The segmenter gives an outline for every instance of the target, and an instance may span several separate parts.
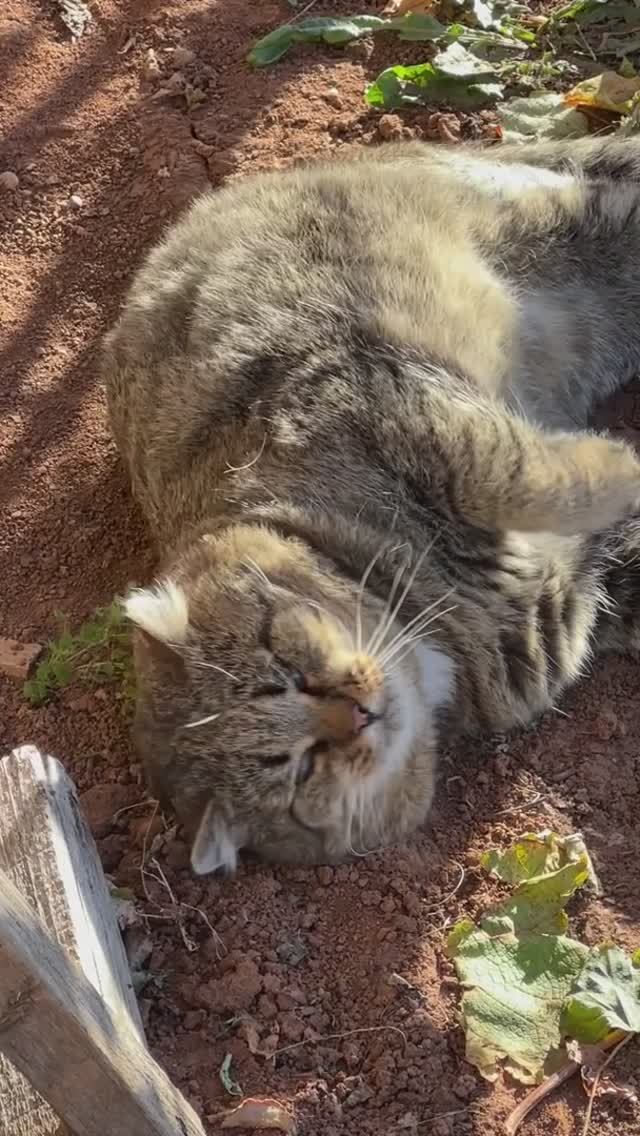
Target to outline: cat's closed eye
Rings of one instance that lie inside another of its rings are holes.
[[[261,765],[269,767],[278,767],[287,764],[290,760],[290,753],[281,753],[279,754],[275,754],[263,755],[257,758],[257,759]]]
[[[254,691],[254,697],[257,698],[278,696],[286,693],[288,689],[286,682],[283,680],[274,679],[273,681],[266,682]]]
[[[308,688],[306,680],[304,675],[300,669],[288,663],[278,656],[274,656],[274,661],[283,674],[291,681],[298,691],[302,692],[306,692]]]

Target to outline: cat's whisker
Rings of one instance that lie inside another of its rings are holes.
[[[384,634],[381,641],[383,643],[397,615],[401,609],[412,586],[415,581],[419,569],[427,554],[433,545],[435,537],[417,559],[401,594],[400,598],[389,614],[386,625]],[[374,650],[370,643],[370,649]],[[379,644],[377,640],[376,646]]]
[[[273,585],[261,567],[250,557],[246,557],[243,561],[243,563],[257,578],[271,590],[273,590]]]
[[[217,665],[204,660],[197,660],[194,665],[198,668],[205,669],[212,669],[228,678],[235,683],[239,683],[241,680],[235,675],[223,668]]]
[[[374,652],[379,641],[383,641],[389,626],[389,617],[392,605],[399,585],[410,562],[410,556],[406,561],[402,563],[394,576],[389,595],[381,616],[377,623],[367,644],[365,650],[366,654]],[[400,545],[390,551],[400,551],[404,546]]]
[[[448,599],[454,592],[456,588],[451,588],[440,597],[428,605],[420,611],[406,624],[401,628],[390,642],[385,645],[380,657],[384,657],[389,650],[410,630],[432,611],[436,611],[438,607]]]
[[[418,558],[411,573],[399,600],[389,615],[386,626],[384,635],[376,640],[375,648],[370,648],[373,650],[384,644],[385,639],[404,603],[416,579],[419,570],[425,558],[432,549],[440,534],[437,532]]]
[[[379,663],[383,665],[392,657],[397,646],[402,644],[408,634],[418,630],[427,625],[437,618],[441,618],[446,614],[455,609],[458,605],[453,605],[443,610],[436,610],[455,592],[453,587],[439,599],[430,604],[419,613],[406,625],[397,634],[385,648],[377,658]],[[428,617],[427,624],[423,622]]]
[[[192,729],[209,723],[216,720],[220,717],[220,712],[218,712],[204,717],[195,721],[184,724],[182,728],[185,729]]]
[[[362,648],[362,601],[366,584],[375,565],[385,550],[385,546],[382,544],[366,567],[359,585],[356,602],[356,647],[359,653]]]
[[[387,655],[384,661],[384,668],[387,673],[392,673],[418,642],[433,635],[433,631],[432,625],[437,622],[448,613],[455,610],[458,605],[454,605],[435,614],[423,624],[414,629],[412,633],[396,645],[393,651]],[[394,657],[396,660],[393,667],[389,668],[389,663]],[[395,658],[401,652],[400,659]],[[408,649],[403,651],[403,647]],[[431,627],[432,630],[426,630]],[[382,664],[382,660],[378,660]]]
[[[383,829],[374,798],[365,801],[365,794],[362,788],[357,787],[349,797],[348,804],[349,820],[347,830],[348,835],[347,840],[348,851],[357,858],[365,858],[379,851],[385,844]],[[365,807],[368,809],[373,826],[380,842],[373,848],[362,847],[360,849],[354,845],[363,843],[363,834],[365,830]],[[353,833],[356,819],[358,828],[357,834]]]

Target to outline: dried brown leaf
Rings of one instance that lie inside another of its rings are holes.
[[[294,1119],[291,1115],[278,1101],[271,1099],[247,1098],[236,1108],[226,1114],[221,1124],[221,1128],[272,1129],[277,1129],[291,1136],[295,1136],[296,1128]]]
[[[572,1039],[566,1043],[567,1053],[570,1059],[580,1065],[581,1078],[584,1090],[588,1096],[592,1095],[598,1098],[605,1096],[614,1096],[636,1106],[639,1102],[638,1094],[630,1085],[617,1083],[610,1076],[600,1075],[600,1071],[607,1063],[607,1053],[600,1045],[582,1044]]]

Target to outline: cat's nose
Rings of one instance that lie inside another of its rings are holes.
[[[353,699],[340,697],[320,700],[316,705],[317,725],[321,736],[338,742],[345,741],[358,735],[380,716]]]

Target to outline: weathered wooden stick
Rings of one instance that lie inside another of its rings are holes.
[[[38,919],[4,872],[0,872],[0,1048],[77,1136],[205,1136],[197,1116],[141,1042],[136,1029],[121,1015],[113,1015],[77,965],[59,945],[53,943]]]
[[[5,872],[0,887],[0,1136],[60,1136],[60,1117],[68,1117],[78,1136],[144,1133],[201,1136],[202,1130],[194,1114],[145,1051],[142,1025],[113,905],[91,834],[81,812],[75,787],[58,762],[31,747],[22,747],[0,761],[0,869]],[[108,1111],[101,1114],[88,1071],[108,1088]],[[77,1122],[88,1105],[94,1127]],[[61,974],[71,976],[72,990],[59,983]],[[58,1024],[55,1030],[44,1016],[45,1007]],[[147,1128],[139,1120],[140,1108],[149,1115]],[[76,1026],[67,1036],[69,1014]],[[16,896],[17,888],[20,917],[14,911]],[[65,949],[61,954],[52,939]],[[33,1089],[39,1089],[49,1105]]]
[[[113,903],[109,894],[94,839],[82,813],[75,787],[60,762],[30,746],[22,746],[0,761],[0,869],[5,870],[54,939],[60,942],[80,964],[86,976],[112,1011],[130,1017],[143,1040],[143,1027]]]
[[[75,958],[114,1014],[122,1014],[133,1022],[143,1038],[142,1025],[119,929],[93,838],[81,812],[75,788],[59,762],[26,745],[0,760],[0,864],[52,936]],[[0,1133],[15,1136],[57,1136],[61,1120],[0,1051]]]

